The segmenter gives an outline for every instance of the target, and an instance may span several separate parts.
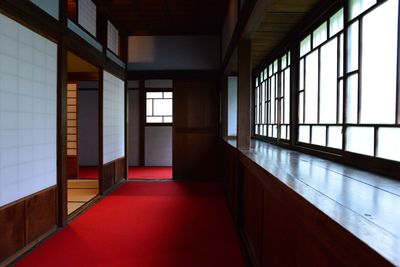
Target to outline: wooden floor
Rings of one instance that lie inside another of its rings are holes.
[[[74,179],[70,179],[68,182],[68,215],[72,214],[75,211],[91,200],[98,195],[98,180]]]

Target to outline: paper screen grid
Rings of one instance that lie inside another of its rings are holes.
[[[78,3],[78,23],[84,28],[91,34],[95,37],[96,37],[96,5],[90,0],[79,0]]]
[[[57,177],[56,168],[56,126],[57,70],[57,45],[5,16],[0,15],[0,206],[2,206],[47,188],[56,184]]]
[[[125,127],[125,98],[124,81],[105,71],[104,70],[103,81],[104,79],[103,98],[103,163],[105,164],[119,158],[123,157],[125,154],[125,141],[124,137]]]
[[[108,31],[107,40],[107,45],[109,49],[117,55],[118,55],[119,51],[119,44],[118,31],[110,21],[107,21],[107,27]]]

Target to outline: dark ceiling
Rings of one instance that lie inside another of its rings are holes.
[[[115,24],[131,35],[195,35],[220,34],[229,0],[109,0],[104,2]]]

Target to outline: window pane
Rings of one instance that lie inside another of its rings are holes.
[[[153,106],[152,107],[153,103],[153,100],[149,99],[147,100],[146,109],[146,115],[148,116],[152,116],[153,114],[153,110],[152,112]]]
[[[313,48],[317,47],[318,46],[322,43],[327,40],[327,22],[325,22],[313,32]]]
[[[311,35],[310,35],[303,39],[303,40],[300,44],[300,57],[301,57],[310,51],[311,51]]]
[[[331,17],[329,22],[330,24],[330,37],[334,35],[343,29],[344,20],[343,17],[343,8],[336,13],[336,14]]]
[[[286,126],[281,126],[281,134],[280,138],[282,139],[286,139],[286,133],[287,131]]]
[[[347,93],[347,111],[346,115],[347,123],[357,123],[358,103],[358,76],[356,73],[355,75],[351,75],[347,80],[347,90],[346,95]]]
[[[310,141],[310,126],[299,126],[299,142],[309,143]]]
[[[350,72],[356,70],[358,70],[358,42],[359,28],[359,24],[357,20],[356,22],[350,25],[348,29],[347,51],[348,53],[347,67],[347,71]]]
[[[147,92],[146,94],[146,98],[163,98],[163,93],[161,92]]]
[[[302,59],[300,60],[299,71],[299,88],[300,90],[304,90],[304,59]]]
[[[379,128],[378,131],[378,145],[377,156],[383,158],[398,161],[400,161],[400,138],[399,140],[400,132],[400,128]]]
[[[154,115],[157,116],[172,116],[172,99],[154,99]]]
[[[164,119],[164,123],[172,123],[172,116],[165,116]]]
[[[343,32],[341,35],[340,33],[339,43],[339,47],[340,51],[339,52],[339,77],[342,77],[344,72],[343,67],[344,69],[344,37]]]
[[[284,103],[285,107],[284,118],[284,122],[285,124],[289,124],[290,122],[290,68],[288,68],[285,72],[285,99]]]
[[[373,156],[374,154],[374,128],[372,127],[348,127],[347,130],[347,139],[346,150],[349,151],[357,153],[362,154]]]
[[[275,87],[275,76],[273,76],[270,81],[271,81],[271,112],[271,123],[275,123]]]
[[[312,144],[323,146],[327,145],[326,144],[326,127],[324,126],[313,126],[312,129]]]
[[[330,126],[328,129],[328,146],[333,148],[342,149],[342,127],[340,126]]]
[[[363,20],[363,25],[362,44],[363,42],[361,75],[362,80],[361,107],[361,123],[395,123],[396,103],[396,85],[397,63],[397,26],[398,0],[389,0],[365,16]]]
[[[339,83],[338,100],[338,123],[342,123],[343,119],[343,80],[340,80]]]
[[[286,68],[287,58],[287,57],[288,56],[284,55],[281,60],[281,67],[282,69]]]
[[[172,98],[173,93],[171,92],[164,92],[164,98]]]
[[[163,121],[163,117],[147,117],[146,122],[149,123],[162,123]]]
[[[304,94],[302,91],[299,96],[299,123],[304,123]]]
[[[336,123],[337,85],[337,37],[324,45],[321,49],[321,77],[320,81],[321,85],[320,90],[320,123]]]
[[[305,91],[305,123],[317,123],[318,107],[318,49],[310,54],[306,58],[306,68]]]
[[[349,0],[349,18],[350,20],[356,17],[363,12],[376,3],[376,0]]]

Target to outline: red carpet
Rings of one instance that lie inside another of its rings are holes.
[[[86,167],[80,166],[79,168],[79,172],[78,174],[79,178],[84,179],[97,179],[99,178],[99,174],[98,167]]]
[[[244,266],[232,220],[230,216],[221,185],[216,182],[127,182],[115,192],[101,201],[49,240],[37,248],[25,258],[18,262],[16,266],[114,266],[165,267],[233,267]]]
[[[172,167],[129,167],[129,171],[128,178],[131,179],[172,179]]]

